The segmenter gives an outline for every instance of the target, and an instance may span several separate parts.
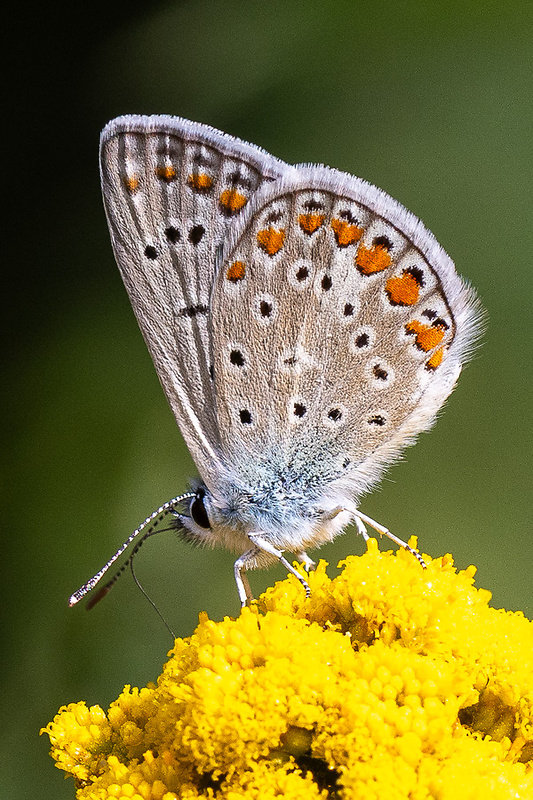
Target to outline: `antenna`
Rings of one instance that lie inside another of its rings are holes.
[[[69,603],[70,608],[76,604],[97,585],[110,568],[134,540],[144,531],[147,526],[152,525],[134,549],[133,557],[144,540],[155,533],[154,529],[165,516],[173,511],[176,505],[185,500],[192,499],[196,496],[195,493],[187,493],[166,502],[156,510],[137,528],[104,566],[94,576],[70,596]],[[122,572],[126,565],[124,565],[109,582],[95,597],[87,607],[92,608],[112,587]]]

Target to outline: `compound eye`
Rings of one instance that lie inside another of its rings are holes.
[[[205,490],[199,490],[196,494],[195,498],[192,501],[190,507],[190,513],[193,520],[199,527],[206,529],[210,529],[211,527],[210,523],[204,503]]]

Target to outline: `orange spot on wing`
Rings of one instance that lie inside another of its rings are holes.
[[[353,224],[348,223],[347,221],[333,218],[331,222],[331,227],[333,230],[337,244],[340,248],[348,247],[349,245],[357,243],[363,234],[363,228]]]
[[[243,279],[245,275],[246,271],[246,266],[244,262],[238,261],[234,261],[229,267],[226,274],[226,278],[230,281],[235,283]]]
[[[257,241],[262,250],[270,256],[274,256],[283,246],[285,238],[285,229],[276,229],[271,227],[267,229],[260,230],[257,235]]]
[[[432,326],[423,324],[417,320],[409,321],[405,326],[405,329],[408,334],[415,334],[415,345],[421,350],[428,352],[438,345],[442,340],[445,334],[445,329],[441,326]]]
[[[176,169],[172,166],[165,166],[161,167],[158,167],[155,171],[157,177],[162,180],[168,183],[176,179],[177,173]]]
[[[188,185],[195,191],[208,193],[212,187],[213,183],[213,179],[209,175],[205,173],[193,173],[188,176],[187,181]]]
[[[140,183],[139,178],[134,175],[132,176],[124,178],[124,183],[126,188],[130,193],[134,194],[139,187]]]
[[[441,348],[436,351],[426,363],[426,369],[433,370],[437,369],[440,365],[443,359],[444,353],[444,348]]]
[[[222,192],[219,199],[220,205],[227,211],[233,214],[238,212],[245,206],[248,201],[247,197],[240,193],[235,189],[229,189]]]
[[[418,300],[420,288],[420,284],[414,275],[409,272],[405,272],[400,276],[392,277],[387,281],[385,289],[389,297],[391,304],[403,306],[410,306],[415,304]]]
[[[314,233],[318,228],[322,226],[326,215],[306,214],[301,214],[298,219],[300,227],[306,234],[310,235]]]
[[[362,274],[369,275],[383,271],[389,267],[392,261],[391,257],[387,250],[384,246],[379,244],[368,248],[364,245],[360,246],[355,259],[357,267]]]

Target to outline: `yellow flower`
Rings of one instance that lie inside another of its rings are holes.
[[[473,587],[474,567],[457,573],[450,555],[431,560],[426,571],[405,551],[380,553],[373,538],[364,556],[346,558],[336,579],[328,578],[324,561],[308,577],[312,592],[308,600],[293,576],[269,589],[252,608],[244,609],[239,618],[214,622],[201,613],[199,627],[189,639],[178,639],[157,683],[140,690],[127,687],[106,713],[99,707],[76,702],[62,709],[44,730],[49,736],[56,765],[76,778],[78,800],[173,800],[203,797],[224,800],[287,798],[338,798],[342,800],[531,800],[533,791],[533,624],[522,615],[489,608],[490,593]]]

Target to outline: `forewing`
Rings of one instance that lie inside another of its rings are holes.
[[[182,433],[204,479],[211,484],[210,471],[216,472],[216,458],[220,443],[215,408],[212,375],[210,299],[215,275],[217,254],[229,231],[261,185],[292,169],[260,149],[204,125],[166,116],[126,116],[107,124],[101,135],[101,175],[104,201],[116,259],[142,332],[154,362],[159,378]]]
[[[291,472],[317,484],[345,478],[356,497],[374,482],[382,470],[420,431],[429,426],[454,385],[475,336],[479,314],[473,293],[456,273],[452,262],[423,224],[386,194],[357,178],[323,167],[299,167],[296,175],[264,187],[252,200],[227,246],[214,289],[213,312],[216,396],[223,454],[238,470],[241,463],[260,463],[263,456],[290,478]]]

